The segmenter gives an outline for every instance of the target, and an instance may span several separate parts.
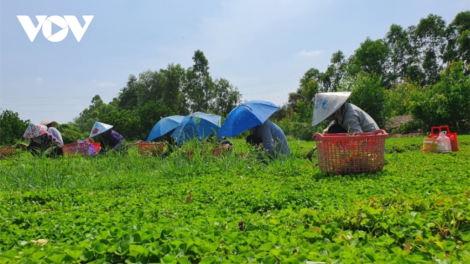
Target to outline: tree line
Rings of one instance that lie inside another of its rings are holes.
[[[400,127],[398,132],[405,132],[418,128],[426,130],[431,126],[447,124],[454,130],[466,133],[470,132],[470,10],[457,14],[451,23],[447,24],[440,16],[432,14],[420,20],[418,24],[406,28],[393,24],[382,39],[373,40],[368,37],[348,58],[341,50],[333,53],[329,64],[324,72],[311,68],[300,78],[299,87],[296,92],[288,94],[288,101],[272,117],[281,127],[285,133],[301,139],[311,139],[312,132],[316,130],[320,131],[326,124],[320,125],[312,130],[311,123],[314,95],[319,92],[352,91],[350,101],[363,109],[373,117],[381,128],[385,127],[388,119],[393,116],[411,114],[415,120]],[[111,124],[128,139],[145,139],[152,128],[162,117],[178,114],[183,115],[198,111],[218,114],[225,116],[241,102],[241,95],[236,87],[224,78],[213,78],[209,71],[209,63],[202,51],[198,50],[193,55],[193,65],[186,69],[178,64],[170,64],[164,69],[142,72],[138,76],[130,75],[126,84],[120,91],[117,97],[107,104],[97,95],[92,98],[91,105],[85,109],[71,123],[58,126],[64,135],[64,142],[72,142],[79,138],[86,138],[95,121],[99,121]],[[6,145],[20,139],[28,121],[22,121],[13,111],[5,110],[1,116],[1,144]]]
[[[311,138],[312,130],[310,126],[313,106],[313,98],[316,93],[321,92],[352,91],[350,101],[368,112],[376,121],[380,127],[384,128],[388,119],[393,116],[410,114],[416,119],[409,129],[419,128],[426,129],[433,125],[448,124],[454,129],[468,132],[469,127],[468,120],[470,113],[470,88],[469,83],[470,67],[470,11],[458,13],[448,26],[441,16],[431,14],[419,21],[418,25],[406,28],[393,24],[382,39],[373,40],[369,38],[362,42],[352,55],[348,57],[341,51],[334,52],[325,73],[311,67],[301,79],[297,91],[288,95],[288,101],[274,117],[282,123],[281,127],[289,134],[293,134],[301,138]]]
[[[155,71],[150,70],[140,73],[138,77],[134,75],[129,76],[126,86],[120,90],[119,95],[108,104],[104,103],[98,94],[94,97],[91,105],[80,113],[73,123],[83,132],[89,131],[95,121],[105,122],[111,124],[128,139],[145,139],[152,128],[162,117],[173,115],[186,115],[192,112],[200,111],[225,116],[241,102],[241,95],[236,87],[231,84],[226,78],[213,78],[209,71],[209,63],[202,51],[198,50],[194,54],[193,58],[194,65],[186,69],[177,64],[169,64],[166,69]]]

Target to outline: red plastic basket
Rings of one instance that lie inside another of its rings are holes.
[[[139,142],[138,145],[138,152],[140,155],[153,156],[161,155],[163,152],[166,145],[166,143],[162,142],[151,143],[143,142]]]
[[[0,146],[0,159],[2,158],[11,156],[15,154],[15,152],[17,149],[16,147],[4,146]]]
[[[429,138],[435,138],[439,137],[439,133],[442,131],[444,131],[446,132],[446,136],[449,137],[451,143],[451,147],[453,152],[457,152],[458,150],[457,133],[451,133],[449,128],[446,124],[445,126],[432,127],[431,130],[431,135],[429,135]]]
[[[62,147],[63,153],[63,155],[67,157],[76,155],[83,156],[92,156],[96,154],[100,151],[101,147],[99,143],[95,143],[93,139],[92,138],[88,138],[84,140],[83,141],[77,140],[78,143],[74,143],[65,145]]]
[[[384,162],[385,140],[388,135],[385,130],[377,130],[371,133],[342,134],[328,134],[324,135],[316,132],[313,136],[316,142],[320,170],[327,173],[340,174],[349,174],[370,173],[382,171]]]

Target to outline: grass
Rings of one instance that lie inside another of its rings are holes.
[[[110,155],[92,158],[34,158],[27,154],[1,160],[0,173],[0,229],[0,263],[7,263],[226,263],[260,262],[265,263],[304,263],[308,261],[319,261],[345,263],[371,262],[378,263],[430,263],[438,261],[446,263],[464,263],[470,261],[470,218],[469,195],[470,189],[469,136],[459,136],[460,152],[442,155],[438,154],[424,155],[419,149],[423,138],[387,139],[384,172],[373,174],[334,176],[323,174],[315,164],[303,158],[315,143],[293,140],[288,141],[293,154],[289,159],[272,161],[267,165],[259,162],[250,155],[245,160],[232,153],[224,159],[197,156],[190,160],[179,151],[164,159],[138,156],[136,149],[130,149],[128,156]],[[234,141],[234,152],[248,152],[247,148],[240,139]]]

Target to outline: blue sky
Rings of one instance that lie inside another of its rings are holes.
[[[88,106],[93,96],[99,94],[106,103],[113,99],[125,85],[130,74],[136,75],[147,70],[158,70],[173,62],[187,68],[192,65],[192,57],[196,49],[202,50],[209,61],[211,76],[218,78],[226,78],[240,90],[244,100],[267,100],[279,105],[287,101],[288,93],[295,91],[303,74],[312,67],[325,71],[333,52],[341,50],[349,57],[367,37],[374,39],[383,38],[393,23],[405,27],[418,24],[420,19],[431,13],[439,15],[449,24],[460,11],[470,10],[470,0],[436,1],[431,0],[407,1],[342,1],[336,0],[312,1],[294,0],[188,1],[45,1],[37,0],[29,1],[17,0],[0,2],[0,107],[18,112],[21,118],[37,123],[44,119],[55,120],[61,123],[69,122]],[[40,30],[33,43],[29,39],[16,16],[27,15],[37,25],[36,15],[59,16],[69,15],[76,16],[83,27],[84,21],[81,15],[94,15],[93,20],[79,43],[70,31],[62,42],[49,42]]]

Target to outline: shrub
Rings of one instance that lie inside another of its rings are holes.
[[[289,135],[297,139],[306,140],[312,140],[312,137],[313,133],[317,132],[321,132],[323,128],[327,126],[328,123],[323,122],[318,125],[314,127],[311,126],[311,123],[303,122],[296,122],[292,121],[287,118],[282,119],[278,124],[279,126],[283,131],[286,135]]]
[[[389,115],[386,110],[385,103],[386,98],[385,89],[381,85],[381,77],[375,74],[371,73],[365,73],[361,72],[357,77],[354,82],[353,87],[354,87],[350,98],[350,102],[358,106],[372,117],[380,128],[384,128]]]
[[[452,130],[468,132],[468,122],[470,110],[470,76],[464,76],[464,67],[462,62],[458,61],[451,64],[441,73],[441,77],[439,82],[419,92],[412,93],[410,97],[409,106],[410,111],[414,119],[422,120],[428,130],[432,126],[445,125],[449,125]]]
[[[398,127],[391,132],[394,133],[405,134],[415,132],[419,130],[424,131],[426,131],[426,127],[421,121],[417,120],[413,120],[402,123]]]
[[[23,135],[27,127],[30,122],[29,120],[20,120],[18,113],[14,112],[10,110],[4,110],[0,115],[0,145],[12,145],[17,141],[23,139]]]
[[[88,137],[89,136],[89,132],[81,132],[79,127],[71,124],[60,124],[55,127],[61,132],[61,133],[64,144],[66,144],[75,143],[77,139],[84,139]]]

